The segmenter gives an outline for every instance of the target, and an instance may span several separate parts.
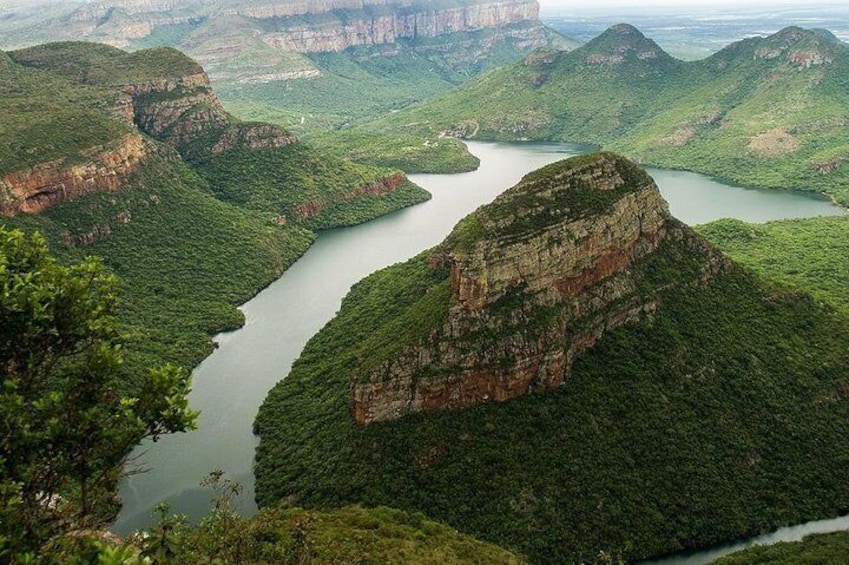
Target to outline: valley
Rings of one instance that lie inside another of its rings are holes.
[[[309,338],[331,318],[352,284],[375,270],[409,257],[438,242],[462,216],[489,200],[528,171],[587,149],[577,146],[554,144],[491,144],[470,142],[471,152],[481,158],[482,166],[476,172],[457,175],[416,175],[411,178],[435,196],[430,202],[356,227],[322,232],[314,246],[275,283],[241,308],[247,324],[235,333],[218,335],[216,350],[196,369],[192,405],[202,409],[200,429],[189,435],[172,437],[142,447],[139,452],[146,454],[139,463],[150,468],[150,472],[129,478],[121,489],[125,504],[116,527],[121,533],[150,523],[154,501],[168,500],[174,510],[198,516],[205,512],[211,495],[198,487],[198,481],[211,467],[220,466],[247,487],[237,506],[246,513],[254,512],[252,464],[255,441],[251,432],[253,416],[268,390],[287,372]],[[699,223],[729,216],[752,222],[783,218],[788,214],[842,214],[841,210],[824,201],[804,195],[750,190],[723,185],[689,173],[653,171],[674,214],[689,222]],[[707,205],[716,206],[715,191],[728,190],[725,207],[709,209],[710,216],[705,216]],[[751,198],[743,208],[739,201]],[[232,374],[246,375],[234,381]]]
[[[840,7],[759,12],[746,8],[639,11],[627,25],[600,6],[579,14],[529,0],[366,0],[223,2],[217,0],[11,1],[0,7],[0,190],[1,371],[0,562],[135,565],[326,562],[703,564],[759,540],[768,543],[844,528],[849,489],[845,479],[849,321],[846,98],[849,55]],[[718,563],[829,561],[847,545],[839,532],[731,555]],[[63,340],[90,339],[62,360]]]

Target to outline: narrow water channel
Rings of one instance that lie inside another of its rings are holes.
[[[256,440],[252,433],[252,422],[269,389],[286,375],[308,340],[334,315],[352,284],[375,270],[406,259],[440,242],[460,219],[516,183],[525,174],[548,163],[587,151],[585,147],[566,144],[492,144],[471,142],[468,148],[482,160],[478,171],[454,175],[412,175],[412,180],[433,193],[433,200],[359,226],[322,232],[314,245],[283,276],[241,308],[247,321],[243,329],[215,337],[219,347],[195,369],[191,405],[201,411],[198,431],[164,438],[137,448],[135,464],[148,471],[128,478],[122,484],[123,509],[113,529],[122,534],[152,523],[155,504],[167,500],[172,510],[196,517],[207,512],[211,494],[197,486],[204,476],[217,467],[242,484],[245,489],[238,506],[243,513],[254,513],[252,464]],[[700,175],[676,171],[650,170],[675,216],[689,224],[701,223],[728,216],[756,222],[782,218],[842,214],[842,210],[822,199],[797,193],[755,190],[727,185]]]

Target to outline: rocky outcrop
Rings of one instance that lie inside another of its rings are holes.
[[[109,190],[118,190],[126,186],[130,177],[139,170],[152,147],[137,133],[130,133],[107,147],[95,147],[87,151],[82,162],[70,164],[63,160],[48,162],[29,169],[12,172],[0,178],[0,215],[13,216],[20,213],[38,213],[56,203],[70,200],[80,195]]]
[[[429,267],[447,270],[451,301],[444,322],[420,343],[407,347],[401,354],[383,362],[376,370],[351,376],[350,403],[352,417],[360,424],[393,419],[415,412],[462,408],[487,401],[502,401],[564,385],[576,357],[592,346],[607,331],[649,315],[658,307],[658,288],[649,288],[641,267],[668,246],[685,246],[687,256],[699,258],[699,272],[689,283],[706,284],[731,265],[680,222],[672,218],[653,180],[633,163],[609,153],[563,161],[527,176],[521,183],[461,222],[449,238],[429,256]]]
[[[132,97],[135,124],[144,132],[177,147],[197,136],[213,129],[220,129],[229,125],[230,119],[213,90],[206,74],[202,71],[180,77],[163,79],[117,86],[118,89]]]
[[[249,123],[247,124],[238,124],[225,132],[211,148],[212,154],[220,154],[236,147],[246,147],[250,149],[270,149],[284,147],[297,141],[297,137],[277,126],[261,123]]]
[[[402,174],[397,174],[392,176],[383,178],[376,181],[362,184],[355,187],[349,192],[340,196],[340,200],[353,200],[364,196],[379,197],[385,196],[395,191],[406,181],[406,177]],[[294,206],[292,211],[295,221],[300,222],[316,216],[322,212],[328,203],[323,201],[314,201]],[[287,223],[288,218],[284,216],[280,216],[274,220],[281,225]]]

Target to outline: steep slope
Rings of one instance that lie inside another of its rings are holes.
[[[429,197],[395,171],[352,165],[305,146],[280,127],[236,121],[223,110],[200,65],[173,49],[143,50],[131,54],[101,44],[59,43],[0,54],[0,190],[0,210],[4,224],[47,233],[55,253],[70,260],[85,254],[100,255],[121,278],[124,296],[122,319],[132,340],[126,363],[128,387],[137,371],[168,361],[191,367],[212,350],[211,334],[240,326],[242,315],[234,308],[279,276],[309,246],[315,235],[304,227],[327,227],[356,223]]]
[[[567,168],[558,163],[526,176],[520,184],[464,219],[442,247],[430,253],[427,259],[429,268],[448,272],[448,281],[408,311],[415,312],[442,297],[448,312],[428,326],[417,324],[418,342],[398,339],[397,327],[376,333],[360,347],[360,362],[351,377],[350,404],[354,420],[361,424],[401,417],[414,412],[462,408],[489,401],[502,401],[559,387],[566,382],[576,357],[593,346],[605,332],[646,317],[659,306],[653,292],[647,290],[639,267],[663,245],[687,247],[702,265],[700,274],[692,280],[705,284],[729,267],[721,257],[704,246],[672,218],[652,179],[633,165],[611,155],[596,155],[584,160],[572,160]]]
[[[461,222],[442,246],[362,280],[345,299],[338,315],[308,344],[289,376],[272,390],[257,416],[257,494],[264,506],[291,495],[307,505],[332,506],[355,500],[422,511],[459,529],[518,550],[539,564],[594,560],[601,550],[631,560],[718,542],[788,522],[837,513],[849,507],[849,486],[842,471],[849,442],[842,431],[849,408],[842,391],[849,364],[847,318],[797,291],[767,283],[739,265],[733,267],[693,232],[668,216],[646,174],[617,156],[599,154],[558,163],[527,176],[520,184]],[[363,386],[376,393],[364,403]]]
[[[758,186],[822,191],[843,203],[849,203],[846,182],[849,169],[843,166],[849,145],[846,127],[849,47],[824,30],[785,29],[769,37],[748,39],[732,45],[705,60],[686,63],[672,59],[630,26],[619,24],[581,48],[568,53],[538,51],[521,62],[484,75],[455,92],[419,108],[395,114],[372,126],[379,131],[440,131],[461,137],[508,140],[523,139],[591,142],[651,164],[695,170]]]
[[[21,65],[51,72],[82,85],[117,91],[122,95],[121,108],[142,132],[177,149],[211,185],[220,198],[267,213],[278,222],[311,220],[313,226],[324,227],[361,222],[396,208],[423,201],[428,195],[413,186],[399,173],[351,164],[298,144],[295,137],[280,127],[254,122],[239,122],[225,112],[204,71],[197,63],[174,49],[161,48],[128,53],[105,45],[73,43],[48,44],[10,53],[11,57]]]

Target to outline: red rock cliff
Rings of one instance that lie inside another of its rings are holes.
[[[353,375],[349,401],[353,418],[360,424],[392,419],[414,412],[462,408],[483,402],[500,401],[560,386],[566,381],[575,357],[589,348],[607,331],[650,314],[658,305],[655,295],[641,288],[638,265],[668,240],[684,246],[704,265],[702,277],[690,282],[703,283],[730,266],[727,262],[669,214],[667,206],[651,178],[628,161],[605,153],[594,157],[557,164],[529,177],[463,222],[429,260],[431,267],[449,268],[451,300],[446,320],[430,337],[383,364],[374,373]],[[484,233],[472,242],[458,243],[461,233]]]
[[[89,149],[83,161],[70,164],[60,160],[43,163],[33,168],[11,172],[0,178],[0,215],[13,216],[19,213],[38,213],[56,203],[70,200],[81,195],[100,191],[117,190],[125,186],[130,177],[139,170],[152,148],[138,133],[131,133],[108,145]]]

